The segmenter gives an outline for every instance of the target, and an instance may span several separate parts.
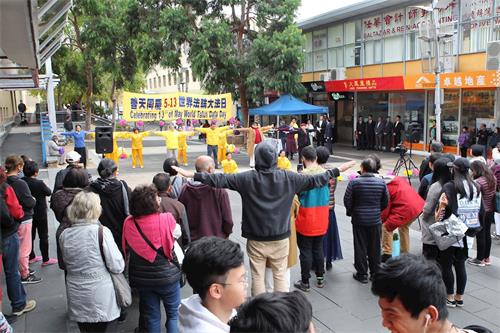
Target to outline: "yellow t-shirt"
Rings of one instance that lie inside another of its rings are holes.
[[[227,135],[231,134],[235,131],[233,130],[225,130],[227,131],[222,131],[219,133],[219,137],[218,146],[219,148],[224,147],[226,147],[227,143]]]
[[[222,126],[224,127],[219,127],[214,129],[208,128],[195,128],[194,130],[198,132],[205,133],[207,137],[206,140],[207,145],[218,146],[219,138],[219,134],[223,131],[227,130],[230,126]]]
[[[165,142],[167,150],[168,149],[178,149],[178,142],[179,132],[176,130],[166,130],[168,131],[160,132],[155,132],[155,134],[159,136],[164,137],[166,142]]]
[[[283,170],[291,170],[292,166],[290,161],[286,156],[284,157],[280,157],[282,156],[278,157],[277,165],[278,169]]]
[[[178,141],[179,150],[180,149],[186,149],[187,147],[187,137],[195,135],[193,131],[187,131],[185,132],[179,132]]]
[[[133,133],[129,133],[128,137],[131,138],[132,143],[131,146],[132,149],[142,149],[143,147],[142,142],[143,138],[149,135],[149,131],[145,132],[136,133],[138,134]]]
[[[221,161],[222,166],[225,174],[232,174],[237,173],[238,169],[238,167],[235,161],[233,160],[229,160],[225,159]]]

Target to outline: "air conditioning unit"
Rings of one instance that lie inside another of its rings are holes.
[[[320,80],[323,81],[339,80],[343,80],[346,78],[345,71],[346,73],[346,69],[344,68],[335,68],[328,72],[326,72],[320,73]]]
[[[486,70],[500,70],[500,41],[492,41],[487,44],[487,53]]]

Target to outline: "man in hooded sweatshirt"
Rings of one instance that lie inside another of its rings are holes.
[[[121,181],[116,178],[118,168],[113,160],[105,158],[99,164],[97,170],[100,177],[89,185],[89,190],[99,195],[101,202],[102,212],[99,220],[101,224],[109,228],[112,233],[117,246],[121,246],[123,224],[125,219],[129,214],[129,208],[128,201],[131,191],[125,181]]]
[[[264,282],[266,262],[269,262],[273,273],[274,291],[288,291],[288,284],[285,277],[289,252],[290,220],[291,207],[295,194],[314,188],[324,186],[329,182],[330,178],[339,176],[339,171],[344,171],[353,166],[355,162],[348,162],[337,168],[332,169],[317,175],[301,175],[294,172],[277,169],[277,153],[274,145],[266,140],[257,145],[255,153],[255,169],[236,174],[216,174],[204,172],[191,173],[175,166],[175,170],[185,177],[194,177],[195,181],[218,188],[228,188],[237,192],[241,195],[243,208],[242,217],[242,236],[247,239],[247,251],[249,258],[252,275],[252,296],[265,292],[265,286]]]
[[[192,242],[204,236],[215,236],[227,239],[232,232],[233,223],[229,197],[226,190],[214,188],[197,181],[189,181],[182,189],[178,199],[186,208],[187,216],[189,223],[189,228]],[[213,173],[215,169],[215,162],[211,157],[204,155],[198,157],[195,162],[196,172]]]

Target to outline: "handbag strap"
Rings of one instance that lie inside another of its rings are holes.
[[[101,257],[106,268],[109,272],[105,258],[103,248],[103,228],[101,224],[98,229],[98,240]]]

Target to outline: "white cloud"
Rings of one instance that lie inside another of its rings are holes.
[[[296,21],[299,22],[304,20],[330,11],[336,9],[352,5],[352,4],[362,2],[368,0],[301,0],[301,4],[297,12],[297,16]]]

